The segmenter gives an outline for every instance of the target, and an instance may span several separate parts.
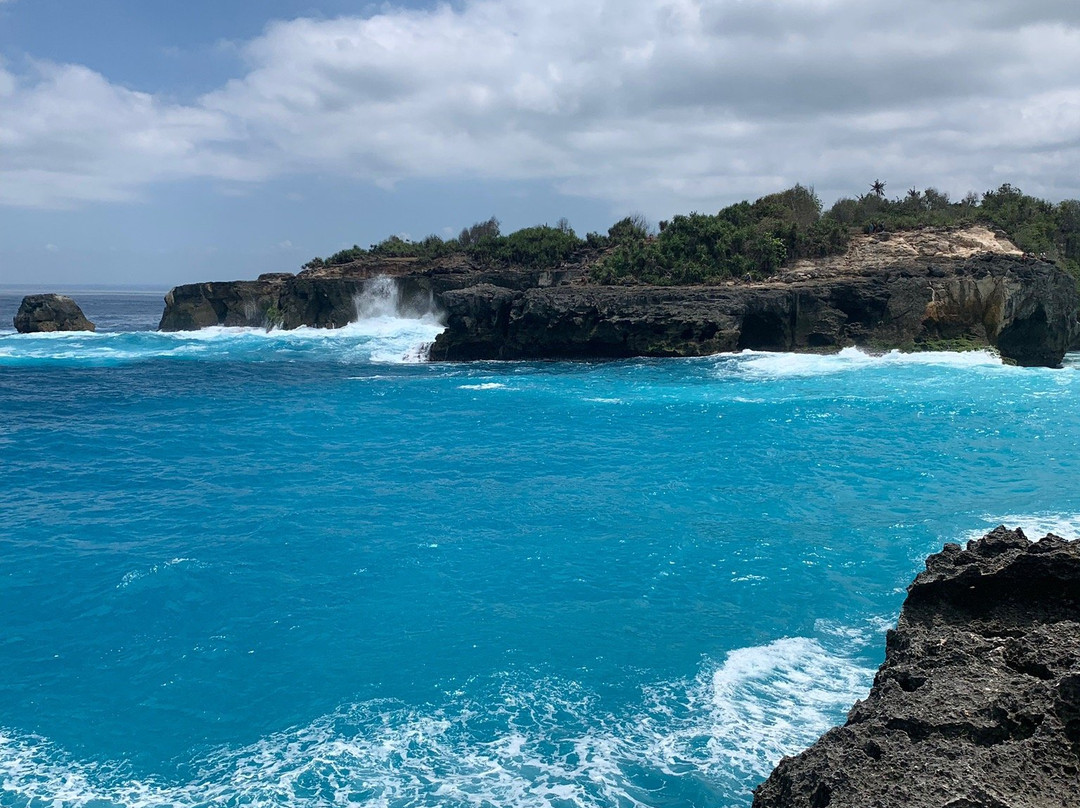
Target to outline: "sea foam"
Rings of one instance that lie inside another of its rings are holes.
[[[939,366],[969,368],[1000,368],[1004,366],[999,355],[989,350],[957,352],[921,352],[907,353],[894,350],[883,354],[871,354],[849,346],[834,354],[809,354],[778,352],[745,351],[735,354],[722,354],[716,369],[764,379],[791,377],[827,375],[874,368],[896,366]]]
[[[217,749],[195,758],[182,768],[196,775],[183,782],[156,776],[134,777],[121,762],[78,761],[40,736],[0,731],[0,778],[7,805],[59,804],[76,808],[104,805],[144,808],[151,806],[328,805],[357,806],[564,806],[653,805],[658,802],[746,804],[746,780],[764,777],[781,756],[797,751],[842,717],[843,711],[868,689],[872,675],[870,664],[809,638],[790,638],[731,652],[720,664],[706,664],[695,678],[645,686],[639,706],[625,715],[607,712],[600,697],[572,681],[507,674],[494,682],[483,700],[454,695],[443,705],[420,708],[379,700],[345,707],[302,726],[264,737],[249,746]]]

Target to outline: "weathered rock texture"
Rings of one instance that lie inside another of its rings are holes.
[[[480,268],[460,258],[430,265],[409,259],[370,259],[344,266],[305,271],[297,275],[263,275],[259,280],[179,286],[168,294],[161,330],[193,329],[211,325],[341,326],[355,318],[353,299],[367,279],[383,274],[396,278],[404,300],[425,301],[445,314],[446,329],[431,348],[431,359],[444,360],[694,356],[741,349],[827,351],[855,345],[875,350],[986,346],[996,348],[1006,359],[1022,365],[1057,366],[1078,333],[1076,284],[1066,272],[1051,264],[1026,257],[995,232],[975,227],[952,231],[939,229],[858,237],[844,256],[800,262],[766,282],[687,287],[601,286],[588,281],[588,257],[550,272]]]
[[[844,727],[832,729],[806,752],[783,760],[755,794],[753,808],[1075,808],[1080,804],[1080,546],[1051,535],[1033,544],[1020,532],[1000,527],[963,550],[954,543],[930,558],[909,589],[896,630],[888,633],[885,658],[868,698],[855,704]]]
[[[14,328],[21,333],[33,333],[67,331],[95,331],[95,325],[85,317],[81,309],[73,299],[67,296],[55,294],[41,294],[25,296],[14,318]]]

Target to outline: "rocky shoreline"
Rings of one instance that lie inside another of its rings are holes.
[[[963,549],[955,543],[927,559],[926,568],[911,585],[896,628],[888,633],[885,658],[868,697],[854,705],[844,726],[832,729],[801,755],[784,759],[755,793],[753,808],[1073,808],[1080,803],[1080,546],[1053,535],[1031,543],[1021,531],[1000,527]]]
[[[432,360],[628,358],[638,356],[695,356],[746,349],[827,352],[855,346],[877,351],[990,347],[1006,360],[1024,366],[1058,366],[1080,332],[1076,321],[1080,303],[1074,279],[1055,265],[1023,254],[999,235],[978,227],[952,231],[937,229],[857,237],[845,256],[801,262],[767,281],[705,286],[600,285],[589,281],[589,258],[548,271],[473,266],[460,257],[426,263],[417,259],[366,259],[342,266],[260,276],[258,280],[184,285],[169,291],[160,328],[168,332],[213,326],[340,327],[356,318],[355,299],[374,277],[393,277],[406,310],[435,309],[443,316],[447,328],[430,349]]]

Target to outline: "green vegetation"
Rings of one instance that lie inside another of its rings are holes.
[[[848,243],[848,229],[831,219],[822,217],[820,201],[811,189],[798,185],[791,189],[764,197],[754,203],[742,202],[725,208],[715,215],[693,213],[662,223],[660,233],[655,237],[619,238],[618,224],[609,231],[609,240],[615,248],[592,269],[593,280],[603,283],[616,283],[624,280],[667,285],[709,283],[735,277],[759,279],[769,276],[793,258],[820,256],[843,251]]]
[[[689,213],[660,223],[658,233],[639,213],[614,223],[606,234],[590,233],[579,239],[564,218],[554,226],[537,225],[504,236],[495,217],[463,229],[456,238],[444,239],[433,234],[417,242],[394,235],[365,250],[356,245],[325,258],[313,258],[303,268],[337,266],[368,258],[404,258],[428,261],[461,255],[478,265],[547,269],[576,260],[589,261],[592,280],[602,283],[641,283],[667,285],[714,283],[730,279],[763,279],[797,259],[844,253],[853,234],[907,230],[928,226],[951,227],[981,223],[1002,229],[1023,251],[1059,262],[1080,280],[1080,201],[1070,200],[1055,204],[1026,195],[1007,183],[980,196],[972,192],[956,203],[936,188],[910,189],[902,197],[887,199],[885,182],[876,178],[867,193],[855,198],[841,198],[825,212],[813,188],[797,185],[784,191],[726,207],[715,214]]]
[[[408,258],[432,260],[455,254],[463,254],[478,263],[486,265],[514,265],[529,268],[551,268],[571,259],[586,243],[576,235],[564,219],[555,226],[540,225],[523,229],[506,236],[501,235],[498,219],[492,218],[463,229],[457,239],[444,240],[437,235],[430,235],[420,241],[412,241],[392,236],[366,250],[354,245],[351,249],[343,250],[325,259],[317,257],[305,264],[304,268],[318,268],[347,264],[368,256],[383,258]]]

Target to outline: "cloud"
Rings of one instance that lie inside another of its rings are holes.
[[[200,107],[169,105],[145,93],[135,92],[108,82],[103,76],[82,66],[35,62],[30,75],[17,77],[0,67],[0,103],[5,111],[0,120],[0,203],[25,207],[54,207],[92,201],[113,201],[131,198],[141,186],[156,180],[206,176],[251,180],[263,177],[253,163],[238,161],[222,150],[223,143],[236,138],[233,121],[223,114]]]
[[[289,174],[341,175],[388,188],[403,179],[546,181],[564,193],[596,198],[655,215],[706,208],[801,181],[815,183],[823,194],[859,191],[876,175],[898,184],[936,184],[959,193],[1011,180],[1033,194],[1080,196],[1080,7],[1044,0],[912,0],[901,7],[880,0],[545,0],[469,0],[424,11],[392,8],[374,16],[276,22],[240,48],[247,72],[186,107],[119,87],[82,66],[38,64],[30,77],[0,72],[0,123],[0,203],[45,206],[129,198],[150,182],[187,177],[209,177],[241,184]]]

